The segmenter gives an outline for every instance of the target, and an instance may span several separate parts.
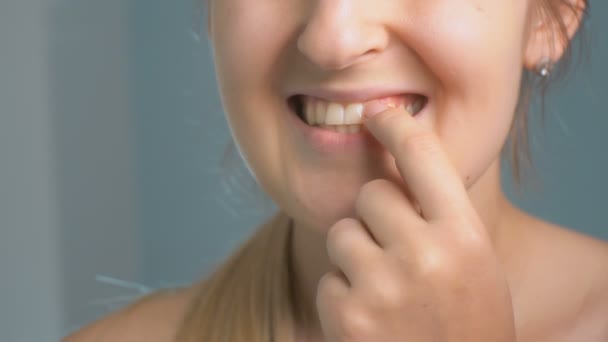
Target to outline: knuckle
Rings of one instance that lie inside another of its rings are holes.
[[[462,248],[466,251],[473,253],[484,250],[484,248],[487,244],[485,238],[480,234],[476,231],[472,229],[464,229],[459,235],[459,243]]]
[[[339,290],[342,285],[338,275],[334,272],[328,272],[321,277],[317,285],[317,305],[330,302],[333,297],[337,294]]]
[[[449,257],[447,257],[441,252],[433,248],[429,248],[419,256],[419,260],[417,270],[420,277],[431,280],[440,280],[449,276],[452,271],[452,263]]]
[[[440,151],[439,145],[437,140],[433,133],[427,130],[421,129],[403,135],[398,137],[396,143],[399,148],[409,152],[409,153],[418,152],[432,153],[436,153]]]
[[[454,234],[446,235],[443,242],[448,243],[454,248],[458,250],[458,251],[467,255],[474,255],[478,252],[485,252],[489,243],[487,234],[482,226],[480,227],[465,216],[462,215],[458,217],[453,215],[450,219],[450,226],[446,229],[451,230],[458,229]],[[447,241],[448,237],[451,241]]]
[[[361,306],[353,305],[344,305],[342,310],[340,310],[336,318],[337,328],[341,337],[342,337],[347,341],[357,341],[361,340],[361,337],[369,334],[371,324],[369,314]]]
[[[398,281],[393,277],[378,277],[374,283],[370,287],[368,299],[372,305],[384,308],[394,308],[401,307],[407,300],[407,294],[406,283]]]
[[[356,199],[355,208],[359,211],[366,207],[367,203],[373,203],[377,197],[380,192],[384,191],[387,187],[391,186],[389,181],[385,179],[375,179],[364,184],[359,191],[358,195]]]
[[[335,247],[340,245],[340,243],[346,239],[343,239],[344,234],[347,234],[348,230],[353,228],[356,220],[352,218],[345,218],[338,221],[333,225],[329,228],[326,241],[328,250]]]
[[[359,193],[359,197],[371,197],[373,196],[387,186],[387,180],[383,179],[375,179],[373,180],[368,182],[364,184],[361,188]]]
[[[325,273],[320,279],[317,285],[317,290],[318,298],[327,295],[332,286],[332,283],[336,280],[332,278],[336,276],[329,273]]]

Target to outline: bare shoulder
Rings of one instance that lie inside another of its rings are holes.
[[[549,330],[554,332],[549,340],[554,341],[588,341],[593,342],[608,341],[608,242],[579,232],[575,230],[538,220],[536,226],[534,236],[542,257],[535,258],[536,270],[547,270],[538,272],[545,281],[539,281],[533,297],[539,298],[541,292],[546,300],[546,310],[551,310],[555,313],[561,313]]]
[[[551,238],[544,242],[557,261],[567,262],[566,266],[572,266],[575,273],[590,281],[589,285],[594,289],[602,288],[605,289],[608,284],[608,242],[582,233],[572,229],[545,222],[541,227],[541,231],[544,230],[550,232]]]
[[[105,342],[124,341],[137,342],[141,341],[152,342],[165,342],[174,341],[174,336],[181,321],[194,295],[194,287],[158,291],[144,297],[116,312],[108,315],[79,330],[64,338],[61,342]]]
[[[589,290],[581,307],[579,315],[575,319],[572,337],[571,341],[608,341],[608,242],[586,236],[581,236],[578,248],[583,257],[585,262],[589,265],[586,269],[590,274]]]

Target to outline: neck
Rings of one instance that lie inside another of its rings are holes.
[[[322,334],[315,305],[317,284],[321,277],[332,269],[326,250],[325,236],[318,232],[323,231],[312,227],[306,227],[298,222],[294,222],[292,241],[293,283],[298,321],[298,330],[300,334],[306,336],[305,340],[314,340],[319,338]],[[500,177],[500,163],[497,159],[487,171],[468,191],[471,202],[486,227],[498,259],[504,264],[508,262],[509,257],[513,244],[508,242],[513,240],[515,230],[509,222],[513,222],[518,210],[512,206],[502,192]]]

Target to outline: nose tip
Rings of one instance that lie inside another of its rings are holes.
[[[297,40],[298,50],[310,61],[319,67],[326,70],[337,70],[344,69],[371,57],[385,48],[388,40],[386,31],[380,25],[365,18],[364,9],[355,7],[352,0],[320,0]]]
[[[376,49],[363,47],[361,41],[351,34],[333,35],[320,38],[315,37],[327,34],[323,32],[316,35],[308,34],[302,36],[297,45],[302,54],[306,56],[308,60],[325,70],[339,70],[344,69],[375,53]]]

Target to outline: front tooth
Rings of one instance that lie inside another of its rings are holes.
[[[344,124],[357,124],[361,123],[361,121],[363,110],[363,104],[358,103],[360,104],[351,104],[346,107],[344,115]]]
[[[315,101],[316,100],[310,99],[305,103],[306,119],[306,120],[309,125],[314,125],[316,120]]]
[[[407,111],[412,115],[414,115],[418,113],[422,108],[423,104],[423,99],[421,98],[417,98],[416,100],[412,102],[406,107],[406,111]]]
[[[326,105],[324,101],[316,101],[315,110],[315,122],[320,125],[325,123],[326,111]]]
[[[327,111],[325,119],[325,124],[330,125],[339,125],[343,124],[344,120],[344,108],[342,105],[335,103],[330,103],[327,109]]]

